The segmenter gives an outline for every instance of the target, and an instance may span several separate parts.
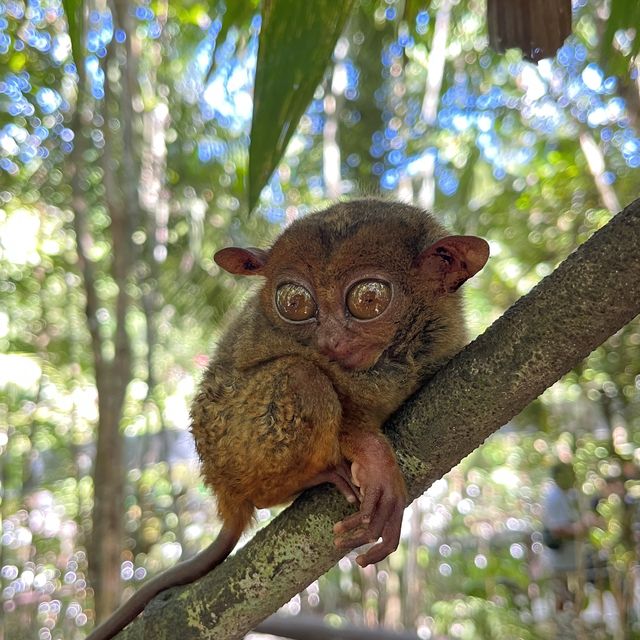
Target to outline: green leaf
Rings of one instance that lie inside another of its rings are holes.
[[[245,32],[248,31],[248,27],[251,20],[258,8],[259,0],[228,0],[224,5],[224,13],[221,20],[222,21],[221,28],[216,38],[216,49],[224,43],[230,29],[235,28]],[[207,79],[209,80],[215,71],[214,56],[212,56],[211,63],[207,73]],[[211,9],[220,12],[219,2],[210,2]]]
[[[84,51],[82,46],[83,28],[83,0],[62,0],[63,8],[67,19],[73,59],[77,69],[82,64]]]
[[[602,38],[601,53],[602,66],[610,73],[621,76],[625,76],[630,60],[640,53],[640,35],[637,30],[640,23],[640,4],[635,0],[611,0],[609,18],[606,23],[605,31]],[[634,29],[636,32],[628,58],[624,57],[614,45],[614,38],[618,30]]]
[[[261,191],[279,162],[294,131],[326,69],[336,44],[354,4],[354,0],[315,0],[312,4],[298,0],[264,0],[255,83],[249,166],[249,209],[253,208]]]

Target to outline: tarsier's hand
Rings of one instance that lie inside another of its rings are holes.
[[[363,567],[382,560],[396,549],[399,543],[403,512],[407,501],[407,495],[404,480],[397,465],[395,458],[386,440],[380,434],[367,434],[365,442],[357,458],[352,461],[351,472],[353,481],[360,489],[362,496],[359,512],[334,525],[335,543],[338,548],[349,549],[368,543],[379,541],[355,559]]]

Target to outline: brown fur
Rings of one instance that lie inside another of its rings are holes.
[[[458,285],[482,267],[489,253],[483,240],[458,236],[450,237],[430,215],[413,207],[376,200],[361,200],[337,205],[291,223],[269,251],[232,248],[216,253],[216,261],[228,272],[265,277],[264,284],[246,305],[226,333],[206,371],[192,407],[192,429],[205,480],[216,496],[224,533],[237,537],[245,529],[256,507],[269,507],[287,502],[302,489],[326,481],[334,482],[350,500],[361,502],[359,512],[336,525],[337,545],[346,549],[383,538],[357,560],[364,565],[382,559],[397,547],[407,493],[393,453],[380,427],[418,386],[466,343]],[[372,321],[358,321],[345,312],[345,296],[351,284],[366,277],[391,282],[393,293],[388,309]],[[279,315],[274,302],[277,286],[289,281],[305,285],[318,305],[318,317],[302,324],[289,322]],[[207,569],[220,562],[229,551],[227,544],[221,557],[207,556]]]

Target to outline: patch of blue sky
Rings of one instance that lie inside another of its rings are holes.
[[[203,117],[210,119],[224,117],[231,128],[237,131],[246,130],[251,120],[253,107],[252,92],[257,53],[257,37],[253,36],[250,40],[244,55],[239,59],[235,56],[237,36],[236,30],[231,30],[224,43],[216,44],[216,39],[221,27],[221,23],[213,24],[207,36],[199,46],[195,58],[195,64],[189,71],[191,75],[190,81],[194,89],[201,85],[204,73],[209,70],[212,55],[215,61],[215,69],[200,96],[200,104]]]
[[[22,96],[11,103],[7,108],[7,112],[12,116],[20,116],[20,115],[28,117],[32,116],[36,112],[32,104]]]
[[[582,64],[587,59],[587,50],[585,46],[578,42],[577,43],[575,36],[569,38],[566,42],[559,50],[556,56],[556,59],[559,64],[574,73],[578,73]]]
[[[400,177],[400,172],[396,169],[387,169],[382,175],[380,179],[380,185],[383,190],[395,190],[398,185]]]
[[[36,28],[33,23],[27,23],[21,31],[21,38],[31,47],[43,53],[50,51],[52,42],[51,34],[47,32]]]
[[[383,47],[381,54],[381,62],[384,68],[388,68],[392,64],[394,60],[393,61],[394,56],[391,52],[389,47]]]
[[[504,106],[507,102],[504,91],[498,87],[492,87],[488,92],[475,96],[475,107],[479,109],[495,109]],[[515,104],[519,104],[519,98],[515,98]]]
[[[58,109],[62,103],[62,99],[59,93],[51,88],[43,87],[36,92],[36,100],[43,113],[47,115],[52,113]]]
[[[418,34],[423,35],[426,33],[430,20],[430,16],[428,11],[424,10],[425,11],[419,11],[416,17],[416,30]]]
[[[595,63],[590,63],[582,70],[581,77],[582,81],[586,87],[592,91],[599,92],[604,91],[604,83],[605,75],[602,69]]]
[[[71,142],[74,138],[74,133],[71,129],[63,127],[62,127],[59,133],[59,137],[65,142]]]
[[[410,48],[414,46],[415,42],[413,38],[409,32],[405,31],[398,34],[398,44],[403,48]]]
[[[349,167],[354,168],[358,167],[361,163],[361,159],[359,154],[355,153],[351,153],[346,159],[346,163]]]
[[[437,164],[435,172],[438,189],[447,197],[452,196],[458,189],[459,181],[455,173],[446,167]]]
[[[112,41],[114,34],[114,26],[112,16],[110,12],[91,12],[96,15],[96,26],[88,31],[86,44],[87,50],[91,53],[95,53],[100,57],[106,56],[106,46]]]
[[[621,146],[621,153],[627,165],[633,168],[640,167],[640,140],[637,138],[633,138],[625,141]]]
[[[607,142],[611,140],[613,135],[613,131],[612,131],[611,127],[605,127],[601,129],[600,133],[600,137],[603,142]]]
[[[154,19],[155,15],[153,11],[150,7],[146,6],[138,6],[135,10],[135,16],[140,20],[145,20],[150,21]]]
[[[56,65],[60,65],[66,60],[67,60],[71,52],[71,44],[69,36],[66,34],[58,34],[53,38],[50,53],[51,58]]]
[[[228,147],[224,141],[216,137],[205,137],[198,142],[198,157],[201,162],[206,163],[223,158],[228,154]]]
[[[528,121],[530,126],[537,131],[552,134],[568,122],[564,113],[553,99],[545,97],[544,99],[536,101],[532,104],[526,106],[523,110],[523,116]]]
[[[396,58],[402,55],[403,53],[403,48],[401,44],[397,41],[396,41],[392,43],[391,43],[388,48],[389,52],[392,56]]]
[[[91,82],[91,91],[93,96],[97,99],[102,99],[104,96],[104,83],[105,75],[103,70],[100,65],[99,58],[93,54],[87,56],[85,59],[85,68],[87,75]]]
[[[618,80],[615,76],[610,76],[604,79],[603,85],[603,89],[605,93],[609,94],[613,94],[617,91],[618,87]]]
[[[429,147],[418,155],[408,159],[408,161],[405,166],[405,171],[411,178],[422,174],[433,164],[434,158],[437,154],[437,149],[434,147]]]
[[[27,163],[34,159],[37,155],[37,148],[30,145],[26,144],[21,147],[21,149],[18,158],[22,163]]]
[[[323,188],[323,180],[321,176],[317,175],[311,175],[307,180],[307,184],[309,189],[314,190],[312,189]]]
[[[529,164],[534,158],[536,154],[536,150],[531,146],[519,147],[513,154],[512,153],[514,164],[522,166]]]
[[[370,146],[369,151],[370,155],[374,158],[380,158],[384,156],[385,152],[384,145],[375,142]]]
[[[285,222],[285,212],[284,208],[275,206],[268,206],[264,213],[264,217],[270,222],[276,224],[281,224]]]
[[[5,33],[0,33],[0,54],[4,54],[8,53],[11,43],[11,37]]]
[[[25,8],[24,3],[14,0],[9,0],[5,3],[0,2],[0,7],[9,15],[14,18],[20,19],[25,17]]]
[[[602,175],[602,179],[605,184],[609,185],[614,184],[617,178],[615,173],[611,171],[605,171]]]
[[[37,137],[40,141],[43,141],[48,138],[50,133],[49,131],[50,130],[45,127],[40,125],[41,126],[36,126],[36,127],[33,132],[33,135]]]
[[[38,0],[30,0],[27,4],[25,15],[27,19],[35,22],[39,22],[43,20],[45,16],[45,11],[40,1]]]
[[[353,61],[349,59],[345,59],[343,63],[346,72],[347,80],[347,88],[352,88],[357,90],[358,85],[360,77],[360,72],[358,68],[354,65]]]
[[[481,151],[482,156],[489,161],[493,161],[496,160],[499,154],[499,149],[495,139],[495,134],[487,133],[482,132],[476,138],[477,145]]]
[[[405,155],[402,151],[398,149],[394,149],[388,154],[387,159],[391,165],[398,166],[404,163],[405,159]]]
[[[31,91],[30,77],[28,73],[23,71],[16,74],[12,73],[8,73],[0,84],[0,93],[7,93],[10,99],[18,98],[23,93],[27,93]]]
[[[500,166],[496,164],[494,164],[492,171],[493,176],[498,180],[502,180],[506,177],[506,173],[505,169]]]
[[[387,140],[391,140],[397,137],[398,135],[398,131],[397,127],[387,125],[385,128],[384,132],[384,136]]]
[[[273,205],[282,205],[285,203],[286,199],[282,189],[282,186],[280,181],[278,172],[276,171],[272,177],[269,184],[268,197],[268,201]]]
[[[8,125],[0,129],[0,151],[3,156],[16,156],[20,151],[20,146],[13,135],[8,130],[11,125]]]
[[[0,169],[1,169],[14,176],[18,171],[18,165],[7,157],[5,157],[0,159]]]

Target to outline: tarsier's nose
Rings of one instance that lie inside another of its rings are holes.
[[[350,355],[353,349],[343,328],[338,325],[338,323],[327,320],[319,327],[318,336],[318,350],[325,356],[333,360],[341,360]]]
[[[351,349],[347,341],[334,336],[330,336],[325,340],[319,341],[319,349],[321,353],[330,359],[335,360],[341,360],[350,355]]]

